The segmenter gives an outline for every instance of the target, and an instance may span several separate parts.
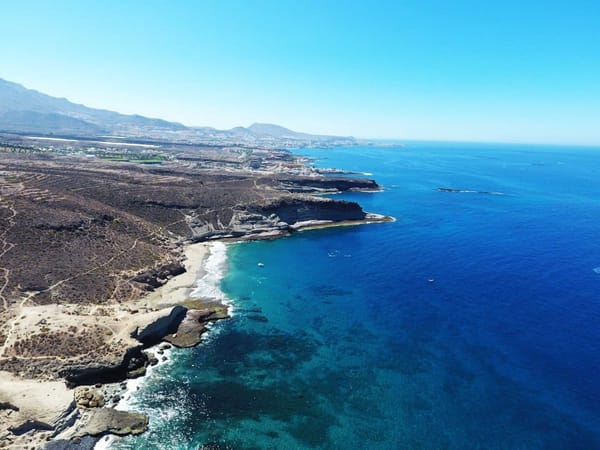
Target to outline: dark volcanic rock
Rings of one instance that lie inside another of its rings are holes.
[[[227,317],[227,309],[223,306],[222,308],[199,310],[188,310],[186,316],[181,322],[176,332],[170,335],[165,336],[164,340],[172,344],[177,347],[181,347],[185,348],[195,346],[200,342],[202,333],[206,330],[205,323]]]
[[[321,191],[341,192],[350,191],[377,191],[381,188],[374,180],[359,178],[325,177],[292,177],[288,178],[278,178],[282,188],[290,192],[307,193],[317,193]]]
[[[248,210],[253,210],[266,216],[275,215],[282,221],[291,224],[298,222],[313,220],[344,221],[349,220],[361,220],[365,218],[366,214],[362,209],[358,203],[345,201],[336,201],[325,198],[306,197],[286,197],[273,200],[249,207]]]
[[[148,424],[148,417],[142,414],[116,410],[112,408],[97,408],[85,411],[80,420],[75,425],[71,438],[90,436],[102,436],[106,434],[114,434],[122,436],[130,434],[140,434],[147,430]]]
[[[142,351],[142,346],[130,348],[125,354],[121,362],[114,365],[99,364],[93,361],[79,364],[73,364],[66,368],[61,370],[58,375],[66,380],[68,384],[72,387],[80,385],[93,385],[97,383],[108,383],[122,381],[127,377],[127,373],[137,368],[145,366],[146,362],[146,356]]]
[[[159,287],[166,283],[166,282],[170,277],[179,275],[185,272],[185,268],[180,262],[172,262],[159,268],[143,272],[134,277],[133,281],[146,284],[150,286],[154,289]]]
[[[147,346],[156,344],[165,336],[176,332],[179,325],[186,315],[187,308],[178,305],[174,307],[169,315],[161,318],[150,324],[141,330],[137,329],[131,336]]]

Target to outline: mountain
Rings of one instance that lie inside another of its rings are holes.
[[[173,131],[178,131],[187,129],[184,125],[157,119],[152,119],[136,115],[126,115],[106,110],[96,109],[73,103],[64,98],[53,97],[34,90],[28,89],[19,84],[0,79],[0,129],[7,131],[17,131],[47,133],[62,133],[80,135],[96,135],[100,133],[117,134],[123,133],[127,135],[134,131],[136,135],[144,131],[149,132],[158,130]]]
[[[99,135],[107,132],[103,128],[86,121],[65,115],[56,113],[45,113],[39,112],[14,110],[5,112],[0,114],[0,130],[32,133],[47,134],[50,129],[53,134],[76,134],[80,136],[95,135]]]
[[[321,135],[316,135],[298,132],[293,131],[279,125],[263,123],[255,123],[246,129],[256,136],[268,136],[285,139],[300,140],[315,140],[338,139],[353,139],[348,137]]]
[[[85,137],[113,136],[134,139],[146,139],[199,144],[224,145],[255,145],[269,147],[288,147],[350,145],[355,144],[354,138],[317,135],[296,132],[274,124],[256,123],[247,128],[238,127],[228,130],[219,130],[208,127],[187,127],[179,123],[135,115],[127,115],[107,110],[97,109],[74,103],[64,98],[53,97],[0,78],[0,131],[6,132]]]

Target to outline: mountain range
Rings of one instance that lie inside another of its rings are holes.
[[[120,138],[162,140],[178,142],[221,144],[246,144],[289,147],[304,146],[353,145],[356,141],[351,137],[345,137],[307,134],[293,131],[278,125],[257,123],[247,127],[238,127],[228,130],[220,130],[209,127],[189,127],[179,123],[136,115],[127,115],[107,110],[91,108],[81,104],[76,104],[64,98],[53,97],[12,82],[0,79],[0,132],[83,137],[116,137]]]

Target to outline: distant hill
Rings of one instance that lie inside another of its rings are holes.
[[[332,145],[351,145],[356,142],[350,137],[323,136],[296,132],[274,124],[256,123],[247,128],[239,127],[228,130],[219,130],[208,127],[187,127],[179,123],[135,115],[127,115],[107,110],[91,108],[71,102],[65,98],[53,97],[25,87],[16,83],[0,79],[0,132],[31,133],[49,135],[64,135],[85,137],[96,136],[114,136],[195,143],[247,145],[261,145],[269,147],[282,147]]]
[[[296,132],[275,124],[259,123],[255,123],[246,129],[256,136],[268,136],[285,139],[308,140],[347,139],[353,139],[350,137],[345,137],[322,135],[315,135],[306,133]]]
[[[94,135],[98,135],[108,132],[104,129],[87,121],[56,113],[47,113],[28,111],[8,111],[0,114],[0,130],[11,132],[45,134],[76,134],[81,136]]]
[[[64,98],[53,97],[34,90],[28,89],[19,84],[0,79],[0,129],[6,131],[18,131],[48,133],[70,133],[80,135],[95,135],[99,133],[118,134],[122,132],[126,134],[133,129],[150,131],[160,129],[171,131],[186,130],[184,125],[157,119],[152,119],[136,115],[126,115],[106,110],[96,109],[73,103]]]

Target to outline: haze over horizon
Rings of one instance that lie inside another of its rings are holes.
[[[192,126],[209,126],[222,129],[259,122],[276,123],[294,130],[320,134],[351,135],[362,138],[521,142],[600,145],[600,41],[599,37],[600,5],[591,1],[533,3],[509,1],[498,4],[463,1],[453,2],[379,2],[375,7],[364,2],[307,2],[273,1],[181,2],[174,5],[156,1],[131,1],[111,5],[70,1],[26,1],[3,4],[4,23],[0,37],[8,45],[0,46],[0,77],[39,91],[89,106],[175,121]]]

